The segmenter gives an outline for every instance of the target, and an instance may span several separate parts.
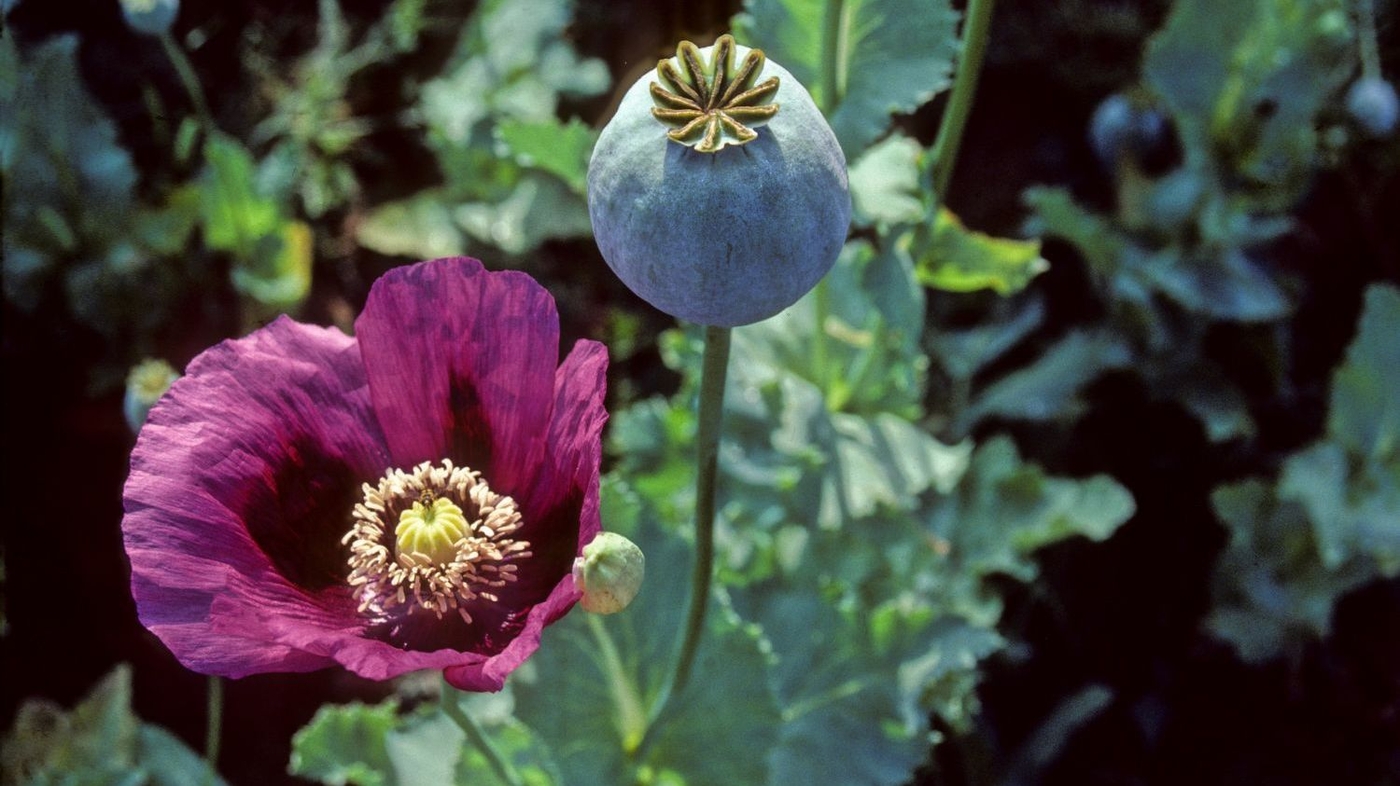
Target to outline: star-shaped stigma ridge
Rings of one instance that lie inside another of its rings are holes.
[[[655,70],[660,81],[650,83],[650,92],[655,105],[651,112],[656,119],[673,128],[666,133],[669,139],[705,153],[716,152],[728,145],[741,145],[758,138],[755,128],[769,121],[778,111],[779,105],[771,102],[779,87],[779,79],[775,75],[755,85],[766,62],[762,50],[751,49],[736,71],[734,65],[736,45],[732,36],[725,34],[715,42],[708,67],[702,62],[700,51],[692,42],[682,41],[677,47],[676,57],[661,60]]]

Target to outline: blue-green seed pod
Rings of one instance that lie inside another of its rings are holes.
[[[169,32],[177,16],[179,7],[178,0],[120,0],[124,17],[128,24],[139,33],[156,36]]]
[[[1395,129],[1400,118],[1400,104],[1394,87],[1382,79],[1374,77],[1363,77],[1352,84],[1346,95],[1346,105],[1348,112],[1367,135],[1373,138],[1381,138],[1387,136]]]
[[[629,288],[657,308],[676,317],[701,324],[729,327],[756,322],[778,313],[809,291],[832,266],[848,234],[851,208],[844,155],[830,127],[806,91],[788,71],[725,35],[702,50],[687,42],[629,89],[594,149],[588,173],[589,209],[596,241],[605,260]]]

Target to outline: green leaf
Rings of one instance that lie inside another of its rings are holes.
[[[199,188],[191,183],[174,190],[167,196],[163,207],[156,210],[143,210],[136,216],[132,235],[146,248],[160,255],[174,255],[184,251],[190,236],[199,220],[201,212],[201,196]]]
[[[68,786],[105,786],[109,784],[173,786],[200,783],[223,786],[224,781],[209,770],[204,761],[178,738],[162,728],[141,722],[131,711],[131,676],[129,666],[119,665],[96,686],[82,702],[69,713],[44,699],[31,699],[21,706],[4,741],[3,774],[6,783],[61,784]]]
[[[163,728],[150,724],[142,724],[138,732],[136,755],[140,768],[153,786],[190,786],[196,784],[208,784],[212,786],[223,783],[221,778],[212,778],[206,760],[186,745],[182,740]]]
[[[78,37],[69,35],[55,36],[20,53],[15,37],[5,34],[0,42],[0,174],[6,197],[0,205],[0,259],[3,263],[3,284],[6,298],[25,311],[36,307],[43,290],[77,253],[88,259],[103,257],[112,246],[126,242],[136,202],[136,172],[128,152],[118,144],[118,128],[87,89],[78,64]]]
[[[210,134],[205,144],[206,167],[201,177],[205,243],[212,249],[232,252],[235,263],[230,275],[235,289],[273,313],[295,309],[306,297],[310,289],[313,255],[313,240],[310,227],[302,222],[287,220],[285,207],[276,199],[261,193],[256,184],[256,167],[251,153],[232,137],[218,132]]]
[[[853,222],[857,227],[876,226],[885,227],[916,222],[924,218],[927,212],[919,171],[920,161],[924,148],[916,141],[897,132],[865,151],[849,168],[849,184],[853,206]]]
[[[833,416],[831,425],[836,434],[833,476],[823,491],[823,500],[833,495],[842,496],[834,507],[845,512],[848,519],[868,516],[881,507],[910,508],[920,494],[931,489],[945,493],[961,477],[966,467],[971,446],[965,443],[951,446],[940,443],[920,428],[895,415],[882,413],[871,418],[838,414]],[[828,518],[819,514],[819,522]]]
[[[586,164],[595,134],[578,120],[561,124],[557,118],[561,95],[592,96],[604,92],[610,83],[607,65],[595,58],[580,58],[567,39],[574,4],[565,0],[492,0],[478,5],[461,36],[451,64],[443,74],[423,85],[418,106],[427,127],[428,144],[435,152],[446,181],[441,202],[455,224],[471,238],[494,246],[510,254],[524,254],[546,240],[587,236],[591,229],[584,200]],[[435,245],[460,242],[444,225],[440,210],[414,205],[414,218],[425,225]],[[414,246],[411,233],[396,233],[390,224],[378,227],[365,241],[401,253]]]
[[[734,331],[735,368],[752,369],[759,378],[767,378],[769,369],[781,369],[813,383],[823,394],[829,409],[856,412],[892,411],[912,416],[920,410],[927,359],[920,346],[924,316],[924,293],[916,283],[908,255],[898,245],[880,254],[865,240],[848,243],[828,276],[792,307],[769,319]]]
[[[957,46],[957,15],[946,0],[848,0],[840,5],[841,18],[828,28],[824,15],[837,5],[818,0],[745,0],[744,11],[733,19],[733,31],[742,44],[763,49],[767,56],[790,71],[807,89],[826,115],[849,160],[854,160],[887,130],[893,113],[912,111],[949,86]],[[835,34],[828,42],[826,30]]]
[[[1242,392],[1236,387],[1219,371],[1210,371],[1197,365],[1185,370],[1184,379],[1173,380],[1171,387],[1180,403],[1201,421],[1205,428],[1207,436],[1212,442],[1219,442],[1238,437],[1248,437],[1254,433],[1254,422],[1249,412],[1248,402]]]
[[[79,70],[77,36],[66,35],[53,38],[17,57],[12,49],[9,60],[19,62],[19,69],[7,76],[11,80],[0,97],[0,140],[4,140],[2,161],[6,192],[25,198],[5,200],[5,234],[19,230],[23,239],[36,211],[45,207],[58,213],[80,237],[100,240],[102,245],[120,237],[135,199],[136,172],[129,153],[118,144],[118,126],[102,112],[102,104],[89,93]]]
[[[933,349],[931,354],[950,376],[956,380],[969,381],[981,370],[994,362],[1018,344],[1040,326],[1045,316],[1045,306],[1041,299],[999,301],[1010,311],[1009,316],[967,329],[935,331],[929,340]]]
[[[312,720],[293,737],[291,758],[288,771],[292,774],[335,786],[353,783],[359,786],[388,786],[393,783],[388,776],[393,766],[386,743],[386,735],[397,725],[397,702],[388,701],[372,707],[358,702],[345,705],[327,705],[320,708]]]
[[[384,733],[383,746],[393,775],[392,782],[406,786],[451,786],[455,783],[494,784],[499,782],[490,766],[462,766],[462,759],[483,756],[474,747],[467,744],[466,736],[453,720],[441,711],[415,713]],[[475,776],[470,780],[458,777],[459,768]],[[444,686],[442,690],[453,690]]]
[[[1376,284],[1368,288],[1357,334],[1347,350],[1346,360],[1333,377],[1327,430],[1329,435],[1355,456],[1379,460],[1389,457],[1400,457],[1400,339],[1400,291],[1393,286]]]
[[[580,58],[564,36],[571,19],[573,4],[564,0],[491,0],[481,3],[464,29],[452,62],[443,75],[424,84],[419,106],[434,136],[450,146],[490,141],[489,124],[509,120],[545,124],[555,120],[560,94],[586,96],[604,93],[610,82],[606,64],[595,58]]]
[[[203,175],[204,241],[210,248],[234,252],[242,262],[254,259],[258,250],[258,244],[263,238],[276,235],[283,226],[281,210],[275,200],[258,192],[255,185],[256,167],[251,153],[232,137],[221,133],[210,133],[205,144],[206,168]]]
[[[1126,489],[1105,474],[1081,480],[1050,477],[1036,465],[1023,463],[1009,437],[996,437],[980,445],[973,454],[970,467],[951,500],[936,507],[930,519],[930,530],[947,545],[950,558],[979,577],[1001,572],[1027,582],[1033,579],[1037,569],[1028,557],[1039,547],[1076,535],[1102,541],[1135,513],[1135,503]]]
[[[756,630],[744,625],[716,598],[693,671],[695,677],[672,704],[674,712],[661,728],[645,762],[632,762],[627,754],[639,744],[649,712],[670,672],[675,638],[685,609],[690,547],[675,534],[667,534],[646,521],[635,532],[622,530],[634,516],[626,493],[605,495],[604,522],[636,542],[646,554],[648,576],[637,599],[625,611],[603,618],[577,610],[545,631],[539,651],[531,658],[533,680],[518,672],[511,682],[517,697],[519,716],[551,746],[566,783],[633,783],[639,766],[696,783],[763,783],[767,769],[761,755],[775,741],[780,718],[766,678],[768,663]],[[624,512],[614,513],[617,503],[624,503]]]
[[[461,229],[454,222],[451,209],[444,203],[445,197],[440,191],[428,190],[404,200],[388,203],[375,208],[358,227],[356,237],[360,245],[386,255],[407,257],[417,260],[463,255],[466,249]]]
[[[1368,288],[1358,331],[1334,377],[1326,438],[1286,458],[1274,488],[1255,479],[1217,489],[1213,496],[1216,512],[1231,530],[1231,540],[1215,570],[1215,608],[1208,622],[1215,634],[1232,643],[1247,661],[1265,660],[1327,631],[1332,610],[1339,596],[1376,577],[1400,575],[1400,450],[1396,449],[1400,396],[1395,387],[1400,359],[1393,342],[1400,328],[1400,293],[1387,284]]]
[[[454,220],[471,236],[491,244],[510,254],[524,254],[547,240],[589,235],[591,228],[586,202],[559,179],[531,173],[521,176],[511,195],[497,202],[477,202],[458,205],[453,212]]]
[[[276,234],[263,237],[258,244],[256,256],[244,263],[235,265],[231,272],[232,281],[236,290],[274,312],[293,310],[303,302],[310,291],[313,259],[313,239],[310,226],[301,221],[288,221],[280,226]]]
[[[435,703],[429,703],[406,715],[400,715],[397,700],[391,699],[373,707],[361,704],[327,705],[294,737],[289,773],[335,786],[352,783],[361,786],[506,786],[480,747],[470,742],[462,729]],[[546,786],[563,783],[549,752],[535,734],[513,717],[513,698],[509,688],[497,694],[464,695],[449,687],[438,685],[449,694],[442,700],[459,702],[459,709],[475,721],[492,746],[513,768],[526,786]]]
[[[571,782],[564,778],[552,755],[540,737],[513,716],[508,715],[490,724],[478,717],[496,750],[513,768],[525,786],[563,786]],[[455,726],[451,726],[456,746],[463,751],[455,771],[455,783],[461,786],[508,786],[499,776],[484,752],[479,747],[465,743],[465,737]],[[418,746],[423,757],[430,758],[438,754],[438,750],[426,738]],[[400,782],[406,784],[417,784],[421,782],[410,777],[416,774],[416,769],[401,769]],[[435,716],[439,723],[450,722],[440,714]]]
[[[721,467],[741,491],[736,507],[750,507],[750,515],[776,502],[785,510],[787,520],[820,527],[845,527],[884,508],[911,509],[925,491],[949,488],[966,465],[968,445],[945,445],[903,418],[890,412],[867,415],[830,412],[818,390],[810,383],[775,369],[735,362],[731,374],[735,403],[726,410],[731,436],[721,444]]]
[[[1118,337],[1106,331],[1075,330],[1069,333],[1027,366],[1007,374],[976,393],[972,404],[958,416],[959,428],[965,431],[982,419],[993,416],[1013,419],[1048,420],[1075,416],[1085,408],[1079,396],[1080,391],[1103,372],[1126,365],[1130,359],[1129,352]]]
[[[1117,267],[1125,242],[1107,219],[1091,212],[1074,202],[1068,190],[1059,188],[1033,187],[1026,190],[1022,199],[1032,211],[1032,217],[1027,223],[1027,232],[1038,235],[1059,237],[1074,245],[1084,256],[1091,270],[1100,275],[1110,275]]]
[[[1199,169],[1212,157],[1230,169],[1262,207],[1285,211],[1307,186],[1315,166],[1317,116],[1352,69],[1346,38],[1328,34],[1322,18],[1336,10],[1336,4],[1293,0],[1243,0],[1225,5],[1204,0],[1187,0],[1174,4],[1166,26],[1150,41],[1143,66],[1144,78],[1171,111],[1189,164]]]
[[[530,123],[511,121],[503,122],[495,131],[509,152],[522,167],[541,169],[558,177],[579,195],[586,194],[586,181],[589,158],[598,134],[588,126],[575,118],[564,124],[556,120]]]
[[[1180,259],[1178,250],[1170,249],[1146,259],[1139,272],[1159,289],[1189,310],[1217,319],[1245,322],[1260,322],[1277,320],[1286,315],[1291,307],[1288,297],[1270,274],[1238,248],[1230,248],[1209,256]]]
[[[1040,256],[1040,242],[1036,240],[1022,241],[994,238],[979,232],[968,230],[957,217],[945,208],[940,208],[929,236],[925,242],[916,241],[917,274],[921,283],[938,289],[960,292],[989,288],[1004,296],[1020,291],[1036,276],[1048,268],[1048,263]]]
[[[1363,561],[1347,561],[1334,570],[1324,568],[1317,552],[1314,531],[1302,506],[1277,499],[1271,487],[1261,481],[1253,479],[1216,488],[1211,497],[1216,513],[1230,530],[1230,539],[1217,564],[1213,584],[1213,608],[1206,621],[1213,634],[1229,642],[1246,662],[1262,662],[1329,630],[1332,608],[1339,597],[1375,576],[1372,568]]]
[[[1337,569],[1350,555],[1350,519],[1346,497],[1347,473],[1347,459],[1343,450],[1334,443],[1322,442],[1289,457],[1280,476],[1277,491],[1279,499],[1299,501],[1313,523],[1315,547],[1322,566],[1330,570]]]
[[[994,631],[974,631],[957,623],[916,625],[916,630],[898,647],[878,651],[862,616],[843,612],[815,590],[784,588],[779,582],[749,588],[736,600],[744,617],[758,622],[770,642],[776,662],[773,672],[774,687],[783,704],[783,720],[778,742],[769,752],[768,784],[823,783],[896,785],[908,782],[914,768],[927,758],[930,747],[927,714],[931,695],[952,671],[973,675],[978,661],[1000,646],[1001,641]]]

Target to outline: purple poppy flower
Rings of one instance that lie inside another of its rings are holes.
[[[151,412],[133,452],[125,490],[123,530],[140,620],[192,671],[234,677],[268,671],[307,671],[338,664],[370,679],[384,679],[418,669],[443,669],[448,682],[464,690],[495,690],[538,646],[542,628],[564,615],[581,597],[571,575],[572,562],[600,531],[598,500],[607,352],[601,344],[581,340],[558,368],[558,325],[554,302],[547,292],[523,272],[487,272],[475,259],[436,260],[391,271],[374,284],[354,336],[282,318],[242,339],[226,341],[202,353]]]

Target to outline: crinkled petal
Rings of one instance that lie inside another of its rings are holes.
[[[608,416],[605,406],[608,360],[606,346],[594,341],[580,340],[554,374],[554,405],[548,432],[548,449],[545,470],[540,472],[532,489],[523,504],[527,520],[531,514],[554,507],[562,500],[597,486],[600,469],[602,432]],[[579,548],[591,541],[597,531],[579,532]]]
[[[531,543],[530,571],[521,571],[517,581],[499,591],[503,601],[511,605],[534,603],[553,592],[559,577],[570,574],[573,560],[600,530],[598,506],[602,429],[608,417],[604,404],[606,389],[607,354],[604,346],[594,341],[579,341],[554,376],[555,400],[548,433],[548,451],[532,488],[521,500],[524,522],[517,536]]]
[[[336,663],[365,678],[383,680],[421,669],[442,669],[449,666],[485,660],[486,656],[452,649],[424,651],[407,649],[364,635],[364,621],[355,611],[355,604],[341,602],[339,590],[308,597],[285,585],[264,585],[251,578],[241,576],[231,579],[228,595],[214,601],[215,616],[222,630],[256,630],[279,645],[320,658],[322,666]],[[252,605],[239,599],[255,597],[261,602]]]
[[[266,638],[244,635],[245,631],[231,628],[215,632],[214,625],[221,617],[212,611],[212,606],[224,600],[224,595],[213,595],[203,590],[185,590],[154,584],[143,575],[134,573],[132,579],[133,593],[139,600],[141,622],[153,633],[187,666],[198,671],[232,677],[265,672],[299,672],[315,670],[329,665],[325,657],[272,642]]]
[[[545,454],[547,429],[553,400],[551,385],[558,356],[558,317],[552,297],[526,273],[488,272],[473,258],[447,258],[391,270],[375,283],[355,328],[369,376],[372,399],[397,467],[449,458],[483,472],[493,489],[519,497],[529,486]]]
[[[449,667],[444,670],[444,676],[449,683],[464,691],[497,691],[502,688],[507,677],[538,649],[543,629],[567,613],[582,596],[570,575],[563,578],[545,601],[532,607],[527,616],[525,625],[505,649],[493,656],[477,661]]]
[[[362,480],[380,475],[390,459],[372,409],[362,362],[354,340],[334,330],[303,325],[284,318],[242,339],[222,343],[200,355],[152,411],[134,450],[124,496],[123,534],[132,569],[132,587],[140,618],[189,669],[232,677],[268,670],[299,671],[330,665],[331,659],[272,637],[267,625],[233,624],[244,615],[229,613],[244,605],[248,618],[323,614],[336,607],[340,619],[355,606],[343,585],[344,559],[339,541]],[[281,605],[265,603],[273,595]]]

